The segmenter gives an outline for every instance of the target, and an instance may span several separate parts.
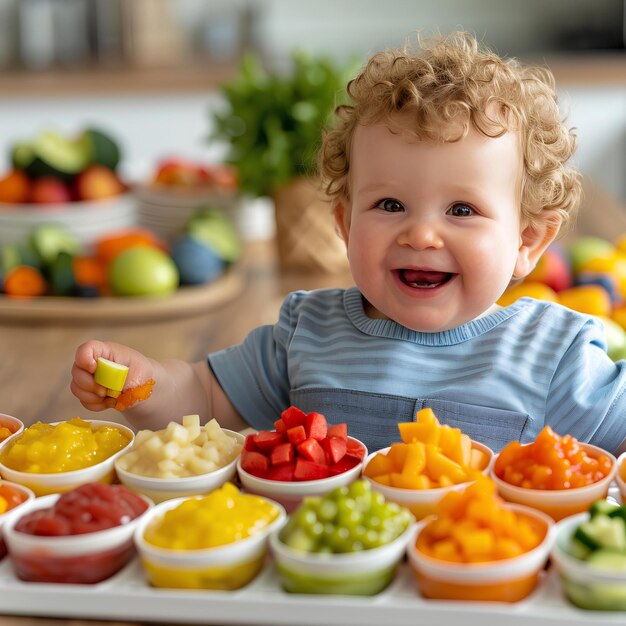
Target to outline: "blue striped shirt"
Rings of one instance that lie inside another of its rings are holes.
[[[284,301],[277,324],[255,328],[242,343],[209,356],[209,364],[222,388],[244,419],[255,429],[271,429],[285,407],[294,404],[303,410],[323,413],[331,423],[348,422],[349,434],[362,440],[373,451],[398,440],[397,422],[412,420],[416,410],[429,405],[441,421],[455,426],[497,451],[512,440],[532,442],[544,425],[614,452],[626,437],[625,360],[614,364],[608,356],[601,322],[556,304],[524,298],[505,308],[446,331],[430,333],[414,331],[389,320],[370,319],[365,313],[360,292],[354,288],[293,292]]]

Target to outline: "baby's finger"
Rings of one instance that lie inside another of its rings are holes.
[[[70,385],[71,390],[85,408],[92,411],[101,411],[110,408],[114,408],[115,403],[115,399],[108,397],[101,397],[97,395],[79,388],[74,381]]]
[[[75,364],[79,367],[93,374],[95,371],[98,357],[102,356],[107,358],[108,354],[108,349],[105,343],[95,340],[89,340],[78,347],[75,354]]]
[[[106,397],[106,389],[101,385],[95,382],[93,374],[81,368],[75,363],[74,363],[71,370],[72,382],[76,384],[77,388],[93,394],[101,398]]]

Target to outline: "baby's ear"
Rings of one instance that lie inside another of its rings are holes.
[[[347,245],[349,237],[350,221],[350,210],[344,201],[337,200],[333,207],[333,213],[335,218],[336,226],[338,233]]]
[[[539,259],[549,245],[556,237],[561,226],[562,218],[557,214],[547,219],[537,223],[525,225],[522,230],[520,237],[520,245],[514,271],[514,278],[520,279],[525,277],[533,270]]]

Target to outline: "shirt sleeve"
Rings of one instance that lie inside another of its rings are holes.
[[[209,355],[208,363],[221,387],[241,416],[252,427],[260,430],[274,428],[274,422],[279,418],[282,411],[289,406],[288,346],[295,326],[293,307],[299,296],[297,292],[289,295],[282,304],[278,322],[274,325],[265,325],[252,330],[242,343]]]
[[[608,357],[603,329],[597,320],[590,319],[581,328],[560,361],[552,379],[546,407],[546,423],[561,435],[569,433],[579,440],[593,444],[611,452],[617,452],[626,438],[626,361],[622,360],[615,363]]]

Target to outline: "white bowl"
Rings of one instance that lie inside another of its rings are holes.
[[[130,437],[129,443],[119,451],[106,459],[94,465],[73,471],[54,473],[30,473],[11,469],[0,462],[0,475],[6,479],[25,486],[32,490],[37,496],[66,492],[82,484],[92,482],[112,482],[115,476],[114,462],[117,457],[130,449],[134,440],[134,432],[129,428],[119,423],[102,420],[82,420],[91,423],[94,427],[112,426],[126,432]],[[6,440],[7,444],[20,435],[14,435]],[[54,422],[55,425],[62,422]]]
[[[544,529],[545,534],[540,544],[533,549],[514,558],[475,563],[457,563],[434,558],[421,552],[415,545],[420,533],[431,519],[427,518],[418,523],[410,542],[407,553],[411,567],[417,580],[420,591],[424,597],[446,600],[469,600],[511,602],[519,601],[531,593],[537,584],[539,575],[547,560],[555,537],[553,520],[545,514],[529,507],[511,504],[506,507],[517,514],[522,514]]]
[[[24,243],[35,228],[44,224],[56,224],[66,229],[77,237],[81,243],[89,245],[108,232],[116,229],[132,227],[136,224],[136,202],[131,194],[126,193],[115,197],[96,201],[59,203],[46,205],[40,204],[16,204],[0,203],[0,245]]]
[[[415,489],[406,489],[384,485],[367,476],[362,477],[370,482],[373,490],[383,494],[387,501],[396,503],[409,509],[418,521],[419,520],[435,512],[436,505],[448,492],[464,490],[470,482],[461,483],[445,487],[419,490]],[[494,455],[492,450],[484,444],[472,440],[472,447],[477,449],[484,453],[488,459],[486,467],[482,470],[483,474],[489,474],[493,463]],[[385,454],[391,449],[388,447],[368,455],[364,464],[363,470],[375,455],[379,452]]]
[[[337,487],[348,485],[360,476],[363,465],[363,460],[347,471],[337,475],[317,480],[303,481],[279,481],[266,479],[255,476],[245,471],[241,466],[241,457],[237,462],[237,470],[243,489],[247,492],[263,496],[281,504],[288,513],[294,510],[302,501],[304,497],[313,496],[320,496],[325,494]],[[352,437],[348,438],[358,442],[364,448],[364,460],[368,453],[366,446],[361,442]]]
[[[604,455],[610,458],[612,462],[612,468],[608,475],[601,480],[583,487],[559,490],[544,490],[524,488],[513,485],[498,477],[494,470],[496,460],[494,460],[490,476],[496,484],[498,493],[507,501],[524,505],[540,510],[549,515],[556,521],[581,512],[587,511],[594,501],[605,498],[617,471],[617,461],[613,455],[599,447],[584,443],[578,443],[590,457]]]
[[[551,553],[551,557],[558,572],[567,598],[571,602],[582,609],[626,611],[626,572],[602,570],[591,566],[584,561],[571,556],[567,551],[567,546],[574,532],[579,525],[589,519],[589,513],[581,513],[562,520],[556,524],[556,539]]]
[[[213,548],[194,550],[178,550],[162,548],[148,543],[144,538],[146,527],[189,498],[178,498],[157,504],[140,522],[135,531],[134,540],[145,572],[151,584],[156,587],[217,589],[232,590],[243,586],[249,582],[259,573],[266,556],[268,537],[270,533],[282,527],[286,519],[286,512],[279,503],[268,501],[280,511],[278,517],[261,532],[235,542]],[[203,496],[192,496],[197,499]]]
[[[145,477],[120,468],[119,461],[123,455],[118,455],[115,461],[115,469],[120,482],[130,489],[148,497],[156,503],[175,498],[205,494],[217,488],[235,476],[239,455],[226,465],[212,472],[195,476],[170,478]],[[240,433],[226,429],[221,430],[244,445],[245,436]]]
[[[31,500],[20,508],[19,514],[12,515],[3,527],[4,535],[7,546],[16,574],[23,580],[39,582],[90,583],[99,582],[109,577],[128,563],[134,553],[133,534],[136,526],[152,507],[152,502],[144,498],[149,505],[146,512],[126,524],[95,532],[76,535],[58,536],[44,536],[32,535],[15,530],[15,526],[24,515],[36,510],[50,508],[59,498],[61,494],[53,494]]]
[[[414,524],[411,524],[404,532],[389,543],[375,548],[349,553],[307,553],[295,550],[283,543],[280,538],[280,529],[270,535],[270,546],[284,589],[294,593],[312,593],[348,595],[373,595],[385,589],[394,577],[397,565],[404,555],[408,543],[414,532]]]

